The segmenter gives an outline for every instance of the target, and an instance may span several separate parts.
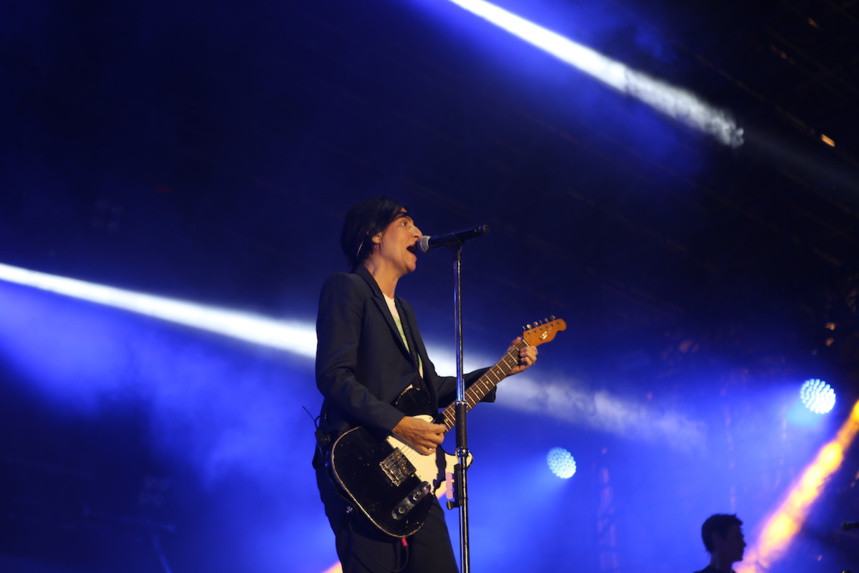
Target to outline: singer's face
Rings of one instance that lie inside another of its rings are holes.
[[[420,229],[416,227],[411,217],[403,209],[397,217],[378,237],[378,254],[385,262],[390,264],[401,276],[413,271],[416,267],[418,243],[422,235]]]

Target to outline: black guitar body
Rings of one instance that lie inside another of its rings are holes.
[[[389,535],[402,538],[417,532],[426,519],[432,503],[432,485],[418,478],[412,465],[386,441],[378,439],[363,427],[356,427],[342,435],[332,447],[330,468],[334,480],[346,493],[366,516],[382,531]],[[393,460],[395,467],[388,471],[384,469],[388,460]]]

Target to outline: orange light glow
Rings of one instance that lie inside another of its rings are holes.
[[[803,524],[813,504],[822,492],[827,479],[839,468],[843,460],[845,450],[850,446],[859,430],[859,401],[854,406],[848,420],[843,424],[835,438],[821,449],[816,458],[806,469],[801,477],[789,492],[781,505],[767,520],[758,539],[747,549],[743,562],[735,569],[737,573],[762,573],[769,570],[773,563],[780,559]]]

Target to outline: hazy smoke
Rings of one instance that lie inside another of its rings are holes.
[[[634,440],[656,442],[680,451],[689,451],[704,447],[706,428],[703,422],[693,420],[676,411],[662,410],[652,404],[616,396],[604,390],[592,391],[574,386],[568,382],[537,382],[526,379],[517,379],[515,383],[505,385],[498,395],[497,403],[515,409],[546,414],[558,419],[610,433]]]

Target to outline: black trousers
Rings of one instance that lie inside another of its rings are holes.
[[[352,508],[337,491],[323,467],[317,470],[317,483],[328,519],[335,536],[337,554],[345,573],[457,573],[458,569],[443,510],[438,501],[434,500],[425,524],[413,535],[404,540],[386,535],[377,528],[356,508]]]

